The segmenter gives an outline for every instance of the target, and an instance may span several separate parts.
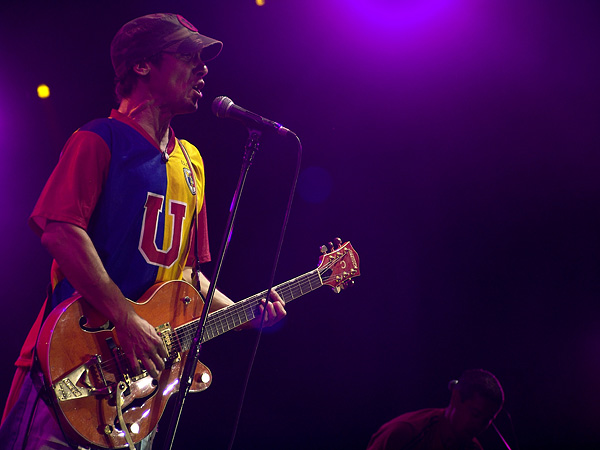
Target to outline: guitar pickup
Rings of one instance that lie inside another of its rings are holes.
[[[169,355],[166,362],[167,364],[167,368],[173,364],[181,361],[181,353],[177,350],[179,347],[177,339],[177,335],[173,331],[171,325],[168,323],[164,323],[166,324],[159,325],[156,329],[163,342],[164,345]]]
[[[98,370],[99,356],[94,356],[87,362],[79,366],[64,377],[53,384],[52,388],[58,401],[60,402],[83,398],[91,396],[103,396],[110,395],[112,391],[111,387],[106,385],[102,389],[97,389],[92,386],[90,379],[90,369],[97,368]]]

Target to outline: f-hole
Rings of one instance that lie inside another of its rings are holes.
[[[81,329],[87,332],[93,333],[95,332],[108,331],[114,329],[114,325],[108,319],[105,323],[98,327],[91,327],[87,326],[88,320],[86,316],[81,316],[79,320],[79,325]]]

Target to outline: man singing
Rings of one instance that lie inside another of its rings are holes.
[[[210,260],[204,197],[204,165],[198,149],[189,142],[177,139],[170,125],[173,116],[196,112],[208,70],[205,64],[220,53],[223,43],[200,34],[190,22],[176,14],[151,14],[129,21],[115,35],[110,50],[116,78],[116,90],[119,106],[106,118],[95,120],[83,126],[71,136],[33,211],[29,223],[54,259],[51,272],[51,293],[23,347],[0,430],[0,442],[3,449],[45,449],[74,448],[74,444],[63,432],[50,401],[43,395],[41,374],[34,362],[34,348],[44,316],[64,300],[77,293],[113,324],[122,350],[132,373],[139,374],[143,369],[155,380],[165,368],[166,349],[154,326],[135,312],[131,300],[136,300],[155,283],[171,280],[191,280],[194,255],[203,263]],[[274,292],[266,306],[266,323],[271,326],[286,315],[283,302]],[[211,305],[211,311],[230,305],[232,301],[217,289]],[[144,449],[150,449],[153,433],[135,446]],[[209,281],[200,273],[199,278],[202,295],[208,290]]]

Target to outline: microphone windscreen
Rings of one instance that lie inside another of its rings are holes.
[[[230,107],[234,104],[232,100],[225,96],[216,97],[212,103],[212,111],[217,117],[222,118],[228,118],[228,111]]]

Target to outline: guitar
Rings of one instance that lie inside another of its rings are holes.
[[[130,373],[112,323],[103,316],[78,295],[64,301],[49,314],[41,329],[37,347],[38,358],[61,425],[68,438],[81,445],[92,445],[104,448],[123,448],[139,442],[156,427],[171,395],[177,392],[185,361],[205,303],[193,286],[183,281],[169,281],[156,284],[146,292],[138,302],[132,302],[135,311],[156,328],[169,353],[165,369],[156,381],[144,370],[138,375]],[[317,268],[273,288],[286,304],[324,285],[329,285],[338,293],[360,275],[358,255],[349,242],[343,244],[338,240],[338,249],[323,249]],[[202,344],[255,318],[259,313],[258,305],[266,295],[265,291],[207,315]],[[206,366],[198,361],[189,392],[199,392],[209,388],[213,375]]]

